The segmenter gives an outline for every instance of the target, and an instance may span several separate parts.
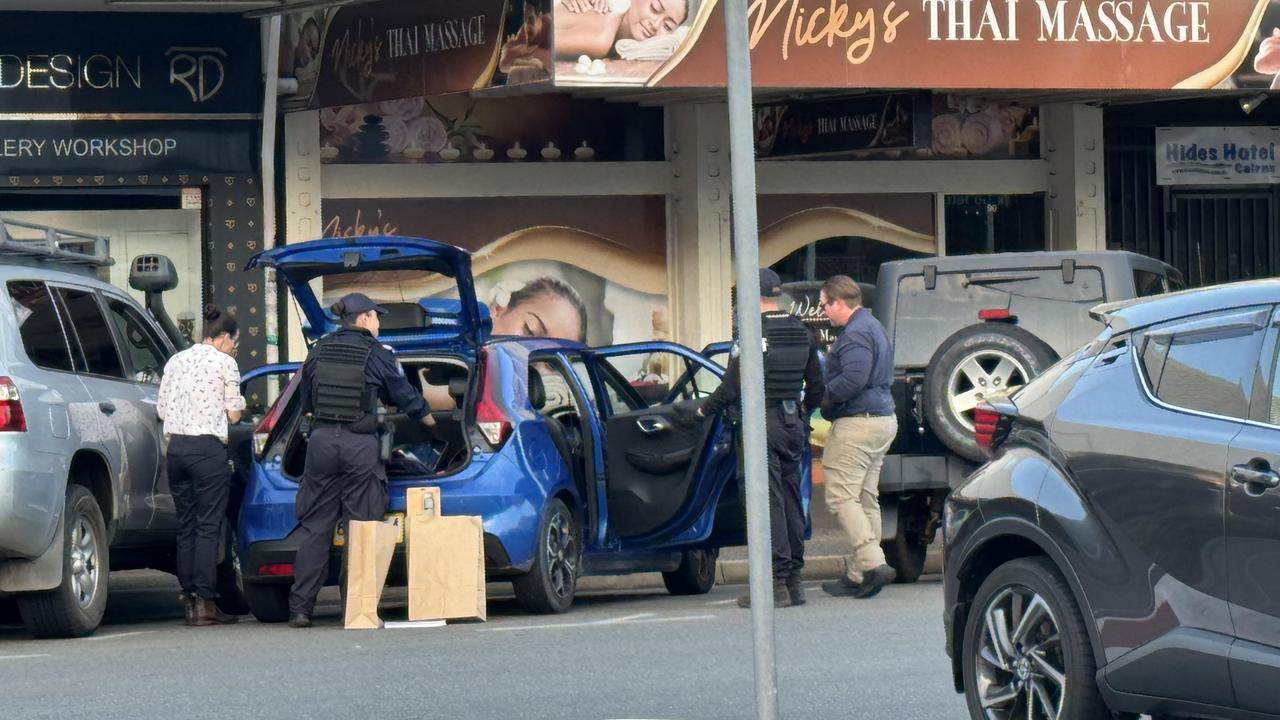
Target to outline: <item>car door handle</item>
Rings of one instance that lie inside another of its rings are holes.
[[[110,415],[114,414],[116,410],[116,406],[113,403],[106,401],[98,403],[98,406],[101,412],[106,415]]]
[[[651,435],[663,432],[670,428],[662,419],[648,417],[637,419],[636,424],[640,431],[647,435]]]
[[[1260,469],[1248,464],[1234,466],[1230,472],[1231,479],[1238,484],[1249,486],[1253,489],[1257,489],[1263,491],[1280,487],[1280,474],[1268,468]]]

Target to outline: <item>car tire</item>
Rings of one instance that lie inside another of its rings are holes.
[[[670,594],[678,596],[699,595],[708,593],[715,586],[718,549],[699,549],[683,551],[680,566],[674,571],[662,572],[663,582]]]
[[[93,495],[83,486],[69,485],[66,492],[63,542],[62,583],[54,590],[18,595],[19,611],[29,632],[39,638],[63,638],[82,637],[92,634],[102,622],[107,603],[110,567],[108,537],[101,511]]]
[[[930,360],[925,376],[924,403],[927,422],[934,435],[951,451],[968,460],[980,462],[986,458],[975,440],[971,417],[973,408],[969,404],[1010,387],[1023,385],[1047,369],[1056,359],[1056,354],[1046,343],[1024,329],[1004,323],[985,323],[961,329],[943,342]]]
[[[512,582],[516,598],[521,607],[528,612],[540,614],[564,613],[573,604],[581,557],[581,534],[577,517],[559,498],[551,498],[545,507],[540,525],[533,566],[530,571],[514,578]]]
[[[281,623],[287,621],[290,613],[289,600],[291,585],[287,583],[251,583],[244,583],[246,603],[251,614],[261,623]]]
[[[245,615],[250,614],[237,547],[237,536],[232,519],[228,518],[224,531],[224,545],[223,560],[217,567],[216,590],[218,595],[215,605],[225,613],[232,615]]]
[[[1089,720],[1111,716],[1102,700],[1095,676],[1096,666],[1084,619],[1070,588],[1053,564],[1045,558],[1020,558],[998,567],[984,582],[975,596],[963,633],[962,658],[966,699],[972,718],[996,717],[1047,718],[1055,715],[1038,711],[1045,704],[1054,705],[1061,720]],[[987,715],[982,703],[1001,696],[1000,715]],[[1040,621],[1022,631],[1022,622],[1032,610]],[[1007,637],[1007,643],[992,638],[992,633]],[[1040,643],[1057,635],[1058,642]],[[1034,703],[1036,711],[1028,712],[1029,703]],[[1051,678],[1056,673],[1061,682]]]

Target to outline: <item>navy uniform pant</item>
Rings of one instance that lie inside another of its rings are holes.
[[[384,466],[379,457],[377,435],[354,433],[341,427],[318,425],[311,433],[307,449],[304,475],[296,498],[296,514],[301,542],[294,563],[294,581],[289,602],[291,612],[311,615],[319,592],[327,579],[333,535],[339,522],[382,520],[388,505],[387,481]]]
[[[801,498],[801,468],[805,441],[804,426],[796,402],[773,403],[766,409],[766,427],[767,439],[773,574],[776,581],[783,582],[793,576],[798,577],[804,564],[804,542],[805,520]]]

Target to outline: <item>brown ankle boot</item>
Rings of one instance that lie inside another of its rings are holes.
[[[193,620],[192,624],[196,626],[222,625],[237,623],[239,618],[222,612],[213,600],[197,597],[194,604]]]
[[[178,597],[179,602],[184,606],[184,624],[191,627],[194,623],[195,597],[185,593],[181,593]]]

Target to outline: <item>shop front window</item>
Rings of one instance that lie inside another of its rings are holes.
[[[1043,194],[1021,194],[1017,195],[947,195],[945,214],[946,254],[959,255],[1012,252],[1041,251],[1046,249],[1045,224],[1045,202]]]

